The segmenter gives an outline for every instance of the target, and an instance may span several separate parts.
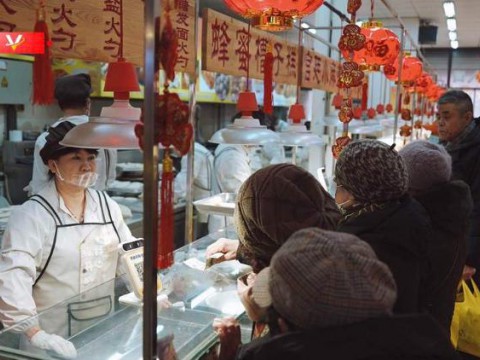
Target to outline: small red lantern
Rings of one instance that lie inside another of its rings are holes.
[[[322,5],[325,0],[285,0],[281,1],[275,0],[224,0],[225,4],[243,17],[251,19],[251,24],[255,27],[269,31],[281,31],[293,28],[293,20],[297,18],[301,18],[312,13]]]
[[[392,104],[388,104],[387,103],[386,108],[387,113],[391,113],[393,110],[393,106]]]
[[[376,112],[374,108],[369,108],[367,111],[367,116],[369,119],[373,119],[376,115]]]
[[[380,115],[384,114],[385,110],[385,106],[382,104],[378,104],[376,108],[376,112]]]
[[[416,80],[416,79],[422,75],[423,65],[421,61],[417,58],[409,55],[410,54],[405,54],[403,61],[402,72],[401,77],[401,81],[404,86],[411,86]],[[389,75],[389,74],[385,72],[385,76],[392,81],[398,81],[398,58],[393,65],[394,69],[393,74]]]
[[[363,34],[366,38],[365,46],[358,51],[354,51],[353,61],[361,65],[360,66],[361,70],[379,71],[380,67],[394,62],[398,56],[400,49],[400,43],[396,34],[391,31],[391,30],[384,28],[382,22],[378,21],[369,21],[362,24],[361,34]],[[343,58],[350,58],[348,51],[342,51]]]

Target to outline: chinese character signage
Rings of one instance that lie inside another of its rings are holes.
[[[312,50],[302,47],[302,72],[301,70],[302,77],[301,81],[302,87],[320,89],[331,92],[338,92],[337,82],[337,78],[341,68],[341,62],[335,61]]]
[[[266,52],[270,49],[274,57],[273,74],[275,82],[290,84],[297,84],[298,53],[296,44],[291,43],[275,35],[252,28],[248,31],[248,24],[219,13],[210,9],[205,9],[203,17],[202,56],[203,70],[238,76],[247,76],[247,70],[251,78],[263,79],[263,66]]]
[[[46,4],[46,20],[52,45],[51,49],[53,58],[72,58],[90,61],[113,62],[120,54],[120,49],[123,44],[123,56],[129,61],[139,65],[143,64],[144,25],[144,4],[142,0],[48,0]],[[176,70],[193,74],[195,65],[194,51],[195,21],[194,0],[170,0],[172,22],[179,38],[178,59]],[[0,32],[13,32],[32,31],[36,20],[36,10],[39,5],[39,0],[0,0]]]

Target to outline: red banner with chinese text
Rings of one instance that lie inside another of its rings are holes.
[[[143,64],[144,24],[144,4],[142,0],[48,0],[46,4],[46,18],[52,42],[52,57],[57,58],[70,58],[90,61],[109,62],[113,61],[118,57],[121,41],[123,37],[123,55],[129,61],[139,65]],[[193,74],[195,67],[194,47],[195,41],[195,0],[170,0],[172,21],[179,38],[179,59],[175,70]],[[39,5],[39,0],[0,0],[0,32],[14,32],[32,31],[36,20],[36,10]],[[123,26],[120,26],[120,19],[123,19]]]

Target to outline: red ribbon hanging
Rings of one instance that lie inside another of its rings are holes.
[[[268,51],[265,56],[264,63],[264,112],[267,114],[273,114],[272,94],[273,86],[273,64],[274,60],[272,52]]]

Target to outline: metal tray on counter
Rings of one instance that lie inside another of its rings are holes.
[[[233,216],[236,202],[236,194],[232,193],[221,193],[214,196],[195,201],[193,203],[199,212],[207,214],[213,214],[225,216]]]

